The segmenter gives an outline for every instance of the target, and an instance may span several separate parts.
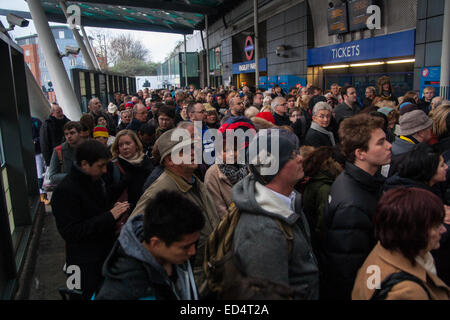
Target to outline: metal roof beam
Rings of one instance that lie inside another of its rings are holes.
[[[206,14],[211,15],[218,13],[218,9],[210,7],[193,4],[189,4],[181,2],[174,3],[173,1],[147,0],[83,0],[81,1],[69,1],[72,2],[76,2],[98,4],[105,4],[115,6],[126,6],[140,8],[156,9],[181,12],[194,13]]]
[[[166,26],[158,25],[145,24],[134,22],[131,23],[114,20],[108,21],[82,16],[81,19],[81,24],[86,27],[108,28],[121,29],[143,31],[159,32],[181,34],[192,34],[195,29],[193,28],[181,28],[174,26],[170,28]],[[0,15],[5,15],[9,13],[12,13],[26,19],[32,19],[31,14],[28,12],[9,10],[0,9]],[[53,22],[66,24],[67,22],[63,15],[52,14],[46,13],[47,18],[49,22]]]

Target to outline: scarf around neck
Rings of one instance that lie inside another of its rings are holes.
[[[233,186],[238,182],[247,176],[249,172],[248,171],[247,167],[245,165],[233,164],[218,164],[218,167],[221,172],[226,176]]]
[[[145,154],[141,152],[142,153],[137,153],[134,157],[130,159],[126,159],[120,155],[119,154],[119,158],[120,158],[135,166],[138,165],[140,165],[144,159]]]
[[[315,130],[328,136],[331,142],[333,147],[336,145],[333,133],[327,130],[316,123],[314,122],[312,122],[311,127],[311,129]]]

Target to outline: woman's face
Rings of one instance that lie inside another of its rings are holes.
[[[137,147],[135,143],[132,138],[128,135],[121,136],[118,144],[119,149],[119,153],[122,157],[126,159],[130,159],[132,158],[136,155],[137,151]]]
[[[293,124],[294,123],[301,117],[301,112],[297,111],[293,111],[291,117],[290,115],[290,120]]]
[[[431,182],[433,184],[446,181],[446,174],[448,167],[446,163],[445,164],[444,159],[441,155],[439,163],[438,168],[434,176],[432,177]]]
[[[438,249],[440,247],[440,243],[441,235],[446,232],[446,230],[443,224],[441,223],[437,226],[433,227],[429,229],[428,236],[429,241],[428,242],[427,252]]]
[[[210,124],[215,124],[217,122],[217,118],[215,114],[208,114],[206,120],[207,123]]]
[[[331,112],[328,110],[319,110],[316,116],[313,116],[313,120],[320,126],[324,128],[326,128],[329,126],[331,118]]]
[[[388,83],[384,84],[382,88],[383,88],[383,91],[390,91],[390,87]]]
[[[97,125],[104,126],[108,125],[107,124],[106,119],[103,117],[99,117],[97,121]]]

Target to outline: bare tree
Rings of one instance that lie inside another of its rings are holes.
[[[109,49],[111,57],[111,61],[114,65],[121,61],[125,61],[135,59],[139,61],[145,61],[143,62],[151,61],[150,54],[149,50],[144,47],[140,42],[136,40],[129,34],[121,34],[116,37],[111,39],[109,43]]]

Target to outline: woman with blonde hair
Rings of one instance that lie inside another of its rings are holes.
[[[126,197],[131,207],[131,213],[143,192],[143,186],[147,178],[153,170],[153,166],[149,157],[144,154],[142,144],[134,131],[125,129],[119,132],[116,137],[114,142],[111,147],[111,152],[113,157],[112,161],[115,167],[114,180],[116,182],[125,180],[127,183],[127,193]]]

